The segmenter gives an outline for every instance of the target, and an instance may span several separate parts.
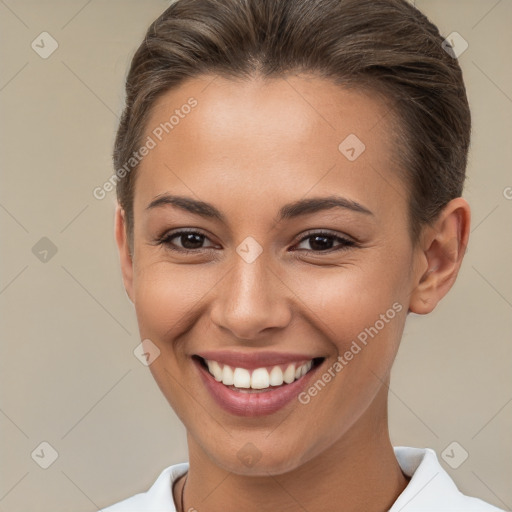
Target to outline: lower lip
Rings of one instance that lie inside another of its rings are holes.
[[[268,415],[278,411],[298,396],[306,387],[313,376],[322,364],[316,366],[303,376],[292,383],[283,385],[275,388],[271,388],[267,391],[250,392],[236,391],[215,380],[215,379],[202,365],[202,363],[194,358],[193,361],[198,369],[203,382],[217,404],[228,412],[239,416],[252,417],[257,416]]]

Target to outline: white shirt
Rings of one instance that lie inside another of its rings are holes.
[[[398,446],[394,448],[396,458],[403,472],[412,479],[388,512],[505,512],[479,499],[463,495],[457,488],[453,481],[440,464],[434,451],[429,448],[422,449],[418,448]],[[99,511],[100,512],[176,512],[171,489],[174,481],[188,471],[189,463],[181,463],[167,467],[161,472],[157,479],[147,492],[140,493]]]

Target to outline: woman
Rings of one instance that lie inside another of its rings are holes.
[[[429,314],[450,289],[457,277],[468,241],[471,210],[462,195],[470,136],[470,114],[460,67],[438,31],[416,8],[401,0],[177,0],[151,25],[131,64],[126,84],[127,99],[114,147],[118,202],[115,230],[125,288],[135,306],[145,357],[155,380],[187,430],[189,462],[165,468],[150,490],[107,508],[105,512],[136,511],[389,511],[492,511],[498,508],[461,494],[430,449],[392,446],[388,433],[387,400],[390,373],[408,313]]]

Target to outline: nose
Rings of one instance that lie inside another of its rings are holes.
[[[281,329],[290,323],[292,316],[291,302],[293,294],[263,255],[251,263],[245,261],[235,253],[233,267],[217,286],[216,294],[211,311],[211,319],[213,323],[223,330],[228,331],[238,339],[255,341],[268,334],[271,329]]]

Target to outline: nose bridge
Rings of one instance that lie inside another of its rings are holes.
[[[237,251],[231,258],[233,266],[226,279],[221,281],[212,311],[212,320],[216,325],[230,330],[235,337],[242,339],[256,338],[260,332],[271,327],[285,327],[290,320],[291,313],[287,298],[286,289],[275,274],[267,255],[261,253],[253,259],[245,257],[244,247],[241,243]],[[249,253],[255,248],[249,248]]]

